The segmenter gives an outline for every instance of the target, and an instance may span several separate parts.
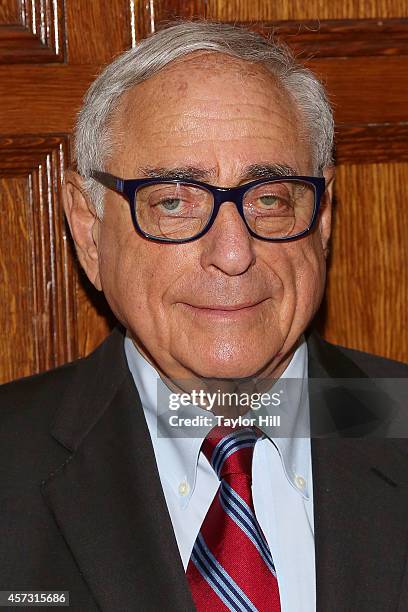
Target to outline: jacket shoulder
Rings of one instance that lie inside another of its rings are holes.
[[[18,430],[20,434],[26,429],[28,434],[39,427],[44,421],[48,423],[58,408],[61,399],[74,380],[77,371],[85,359],[79,359],[49,371],[15,380],[0,386],[0,429],[2,438],[7,435],[9,428]]]
[[[334,378],[353,378],[357,377],[380,378],[408,378],[408,364],[366,352],[331,343],[326,340],[313,328],[309,328],[305,334],[309,353],[309,374],[313,377],[324,377],[328,375]]]
[[[408,377],[408,364],[398,361],[390,359],[370,353],[337,345],[331,345],[334,346],[346,357],[353,361],[359,367],[371,378],[400,378]]]
[[[92,372],[106,368],[106,363],[112,356],[112,352],[116,350],[123,340],[123,332],[118,327],[92,352],[88,355],[48,371],[9,382],[0,386],[0,419],[5,419],[9,414],[21,412],[25,413],[52,405],[54,409],[58,407],[65,392],[69,392],[78,382],[89,385],[92,381],[86,379]]]
[[[64,442],[58,443],[51,434],[58,418],[72,422],[72,428],[80,427],[84,420],[92,421],[92,410],[99,405],[100,397],[112,383],[111,379],[116,373],[117,353],[123,343],[123,335],[118,331],[111,334],[89,355],[43,373],[16,380],[0,386],[0,471],[6,479],[14,478],[20,481],[31,478],[32,473],[47,475],[51,466],[53,467],[66,458],[66,453],[72,451]],[[97,396],[99,390],[99,397],[92,403],[92,399]]]
[[[62,398],[71,384],[78,362],[73,362],[47,372],[13,381],[0,387],[0,472],[2,495],[7,499],[13,499],[17,496],[26,495],[45,478],[55,467],[65,461],[67,454],[66,449],[55,443],[49,432]]]

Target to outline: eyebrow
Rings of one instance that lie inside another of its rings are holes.
[[[198,181],[216,177],[216,170],[214,169],[188,165],[184,166],[170,168],[164,167],[145,167],[140,169],[139,172],[145,177],[149,178],[174,179],[185,180],[190,179]]]
[[[188,180],[204,181],[216,178],[217,172],[216,168],[209,168],[187,165],[188,166],[170,167],[156,167],[148,166],[139,169],[139,173],[144,177],[149,178]],[[239,183],[252,180],[255,180],[269,176],[296,176],[297,172],[290,166],[283,164],[259,163],[261,164],[252,164],[244,168],[239,178]]]
[[[281,164],[254,164],[245,168],[243,175],[240,179],[247,180],[254,180],[268,176],[294,176],[298,173],[293,168],[287,165]]]

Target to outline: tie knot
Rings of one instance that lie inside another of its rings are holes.
[[[257,431],[253,428],[236,428],[220,426],[212,429],[204,440],[202,449],[217,475],[220,480],[231,474],[244,474],[251,479],[252,471],[252,462],[253,452],[258,436]]]

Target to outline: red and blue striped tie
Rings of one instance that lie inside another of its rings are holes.
[[[199,612],[219,612],[228,610],[238,612],[280,612],[280,598],[274,563],[267,543],[255,515],[251,491],[253,450],[257,440],[256,430],[249,428],[236,429],[224,427],[215,427],[204,440],[202,450],[220,479],[220,486],[206,515],[194,545],[187,569],[187,576],[196,607]]]

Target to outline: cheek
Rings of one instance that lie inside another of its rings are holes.
[[[325,286],[326,268],[325,260],[320,243],[315,236],[311,236],[304,245],[295,264],[296,276],[297,300],[298,308],[310,312],[314,312],[320,304]]]
[[[172,331],[169,321],[169,304],[168,293],[185,265],[186,257],[182,258],[162,245],[148,241],[133,232],[121,237],[114,229],[107,237],[101,249],[101,276],[103,291],[112,310],[121,323],[150,350],[154,347],[164,347],[168,345]]]
[[[126,312],[130,309],[136,311],[142,307],[142,300],[145,295],[145,289],[148,284],[148,279],[151,274],[149,267],[150,258],[145,253],[143,239],[136,234],[130,222],[125,218],[115,215],[109,214],[110,210],[106,209],[100,236],[99,251],[99,268],[102,287],[108,302],[114,313],[122,322]]]
[[[123,249],[117,247],[115,251],[106,249],[102,256],[102,264],[101,279],[103,290],[110,307],[117,318],[126,328],[131,329],[134,335],[152,334],[161,315],[161,300],[160,289],[157,285],[151,258],[142,249],[134,246],[122,245]]]

